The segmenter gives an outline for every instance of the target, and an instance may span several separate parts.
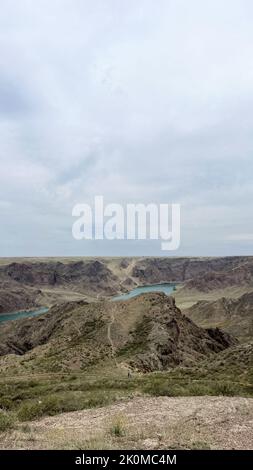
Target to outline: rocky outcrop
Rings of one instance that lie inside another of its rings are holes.
[[[200,328],[188,318],[176,307],[174,299],[163,294],[151,294],[150,299],[151,307],[145,311],[142,319],[138,324],[132,337],[128,343],[124,346],[124,350],[130,349],[136,350],[136,345],[141,344],[140,352],[135,353],[133,358],[129,359],[132,366],[144,371],[162,370],[181,365],[190,365],[194,364],[205,357],[213,353],[217,353],[237,343],[236,339],[218,329],[206,329]],[[136,299],[136,302],[141,301]]]
[[[39,306],[38,300],[37,300],[41,293],[40,289],[36,289],[21,287],[15,287],[10,283],[5,282],[0,284],[0,314],[10,312],[17,311],[22,309],[26,309],[35,308]]]
[[[221,257],[219,258],[144,258],[136,261],[132,271],[132,276],[138,279],[142,283],[171,282],[176,281],[182,283],[190,279],[201,278],[209,273],[218,272],[226,274],[236,267],[246,262],[253,264],[252,257]]]
[[[59,262],[53,262],[17,263],[17,262],[6,265],[0,266],[0,283],[7,282],[12,283],[13,287],[21,285],[40,288],[47,287],[51,288],[68,286],[67,287],[74,290],[87,291],[93,291],[97,292],[102,291],[105,293],[117,293],[118,279],[103,262],[96,260],[92,260],[84,262],[82,261],[65,263]]]
[[[228,287],[237,286],[244,286],[253,287],[253,265],[251,259],[248,262],[238,266],[228,271],[222,272],[211,271],[195,277],[186,282],[183,289],[195,289],[202,292],[209,292],[213,290],[220,290]]]

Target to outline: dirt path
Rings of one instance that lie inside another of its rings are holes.
[[[27,426],[0,436],[0,448],[58,449],[108,449],[112,448],[155,449],[208,449],[253,449],[253,399],[238,397],[205,397],[137,397],[131,400],[100,408],[62,414],[54,417],[50,417],[31,423]],[[121,430],[116,435],[115,429]]]
[[[109,342],[111,346],[112,356],[115,362],[115,364],[117,367],[119,366],[117,360],[115,353],[115,348],[111,335],[111,328],[115,320],[115,318],[113,310],[111,312],[110,322],[109,320],[107,331],[107,337]]]

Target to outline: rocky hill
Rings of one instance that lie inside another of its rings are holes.
[[[147,258],[137,259],[134,265],[131,273],[133,277],[138,279],[142,284],[151,283],[166,282],[175,281],[184,283],[188,280],[198,278],[207,275],[207,273],[219,272],[224,273],[224,276],[234,268],[246,262],[253,262],[250,257],[220,257],[218,258]]]
[[[253,340],[245,343],[235,345],[228,349],[223,351],[213,359],[207,366],[209,370],[210,374],[212,374],[212,371],[217,369],[220,371],[224,370],[228,371],[231,370],[231,371],[235,370],[236,372],[244,370],[244,374],[247,373],[251,374],[251,382],[253,378]],[[251,389],[252,391],[252,384]]]
[[[203,329],[195,324],[176,307],[174,299],[163,294],[146,294],[127,301],[116,302],[104,301],[88,303],[81,301],[55,306],[46,314],[33,318],[9,322],[0,326],[0,355],[4,356],[9,354],[18,356],[17,365],[22,361],[22,370],[61,371],[77,369],[81,370],[104,361],[112,361],[119,367],[126,365],[141,371],[163,370],[180,365],[189,365],[213,354],[219,352],[236,343],[234,338],[218,329]],[[6,358],[0,361],[0,369],[6,362]]]
[[[72,286],[81,289],[91,289],[95,291],[100,290],[114,292],[114,287],[117,282],[117,278],[103,262],[96,260],[84,262],[80,261],[69,263],[55,262],[19,263],[15,262],[8,265],[0,266],[0,280],[12,282],[28,286],[47,286],[51,287]]]
[[[41,293],[41,289],[23,287],[21,286],[15,286],[11,283],[6,282],[2,282],[0,285],[0,314],[4,312],[11,312],[20,310],[25,309],[35,308],[39,306],[38,302],[37,300]]]
[[[246,286],[253,289],[253,263],[250,257],[249,260],[231,268],[224,271],[213,271],[207,272],[192,278],[184,284],[184,289],[195,289],[201,292],[209,292],[213,290],[221,290],[229,287],[236,286]]]
[[[237,336],[240,340],[245,341],[253,338],[253,292],[242,295],[242,296],[237,299],[221,298],[214,301],[200,301],[198,302],[184,312],[199,326],[206,327],[215,326],[223,329],[229,333]]]
[[[86,262],[80,261],[68,263],[56,262],[52,261],[46,262],[33,262],[35,263],[24,262],[20,263],[16,262],[9,264],[0,266],[0,312],[11,312],[16,310],[27,309],[41,305],[52,305],[57,298],[60,301],[67,297],[71,298],[71,291],[76,293],[91,295],[94,299],[100,294],[107,296],[115,295],[118,291],[119,285],[119,280],[107,266],[103,262],[96,260],[92,260]],[[70,291],[66,297],[66,289]]]

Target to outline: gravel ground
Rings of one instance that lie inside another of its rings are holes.
[[[122,401],[111,406],[68,413],[42,419],[19,427],[0,436],[0,448],[33,449],[113,449],[117,448],[128,449],[253,449],[253,399],[238,397],[205,397],[137,397],[128,401]]]

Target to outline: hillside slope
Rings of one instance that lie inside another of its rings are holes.
[[[104,361],[116,361],[117,365],[126,364],[138,370],[144,371],[161,370],[170,368],[180,364],[194,364],[198,361],[214,353],[219,352],[236,343],[235,339],[218,329],[204,329],[197,326],[176,307],[174,299],[163,294],[152,294],[143,295],[128,301],[116,302],[105,301],[95,302],[89,304],[83,301],[68,303],[64,305],[56,305],[46,314],[33,318],[9,322],[0,326],[0,354],[4,356],[14,354],[18,356],[16,361],[10,356],[11,363],[17,366],[22,363],[23,370],[55,371],[82,370]],[[0,362],[0,367],[4,368],[9,359],[5,357]]]
[[[227,288],[233,286],[247,286],[253,289],[253,265],[250,257],[247,261],[234,267],[234,265],[231,269],[224,271],[214,271],[206,272],[202,274],[192,278],[184,284],[184,289],[195,289],[202,292],[209,292],[213,290],[219,290]]]
[[[237,299],[221,298],[214,301],[200,301],[195,304],[184,312],[198,325],[206,328],[211,326],[222,328],[229,333],[238,337],[242,341],[247,341],[253,338],[253,293],[246,293]]]
[[[109,296],[116,294],[119,289],[119,280],[107,266],[102,262],[94,259],[85,262],[79,261],[64,263],[58,261],[40,262],[15,262],[5,265],[0,265],[0,313],[11,312],[23,309],[28,309],[32,307],[45,306],[50,306],[57,301],[66,301],[67,298],[71,299],[78,295],[80,299],[86,295],[91,296],[94,300],[98,295]]]
[[[38,299],[41,295],[41,290],[36,288],[32,288],[19,286],[16,286],[11,283],[7,282],[0,282],[0,314],[4,312],[11,312],[20,310],[25,309],[35,308],[39,306]]]

